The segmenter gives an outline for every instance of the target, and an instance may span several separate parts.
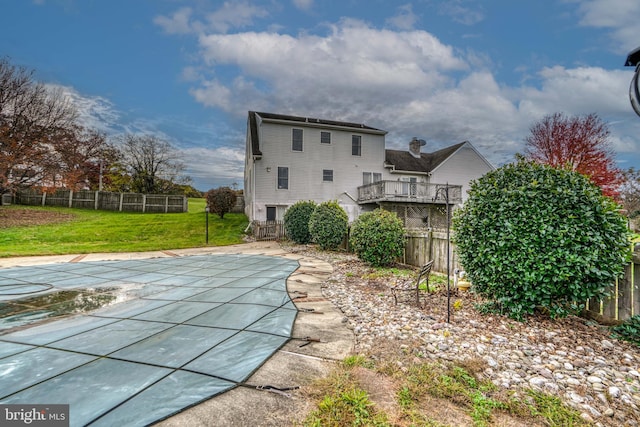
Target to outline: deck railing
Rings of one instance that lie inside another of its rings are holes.
[[[385,180],[358,187],[358,202],[362,203],[383,201],[392,202],[436,203],[445,204],[444,189],[448,186],[444,184]],[[457,204],[462,202],[462,186],[456,185],[449,185],[449,204]]]

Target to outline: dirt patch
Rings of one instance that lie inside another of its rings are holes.
[[[50,224],[70,221],[74,219],[76,215],[69,213],[64,213],[52,211],[37,210],[22,208],[12,208],[0,207],[0,228],[24,227]]]

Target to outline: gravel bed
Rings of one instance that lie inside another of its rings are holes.
[[[640,348],[611,338],[608,328],[589,320],[573,316],[563,319],[553,320],[537,317],[518,322],[502,316],[484,315],[473,309],[478,297],[469,292],[456,291],[450,298],[450,322],[447,324],[447,299],[444,291],[429,295],[422,309],[409,302],[395,305],[388,288],[397,282],[395,278],[377,278],[370,273],[374,270],[363,264],[353,255],[336,252],[321,252],[310,246],[288,246],[288,250],[323,259],[331,263],[334,269],[332,276],[323,286],[323,295],[344,313],[344,321],[354,332],[356,339],[356,352],[384,359],[381,349],[393,349],[412,356],[414,362],[475,360],[481,359],[485,366],[483,374],[499,387],[514,390],[524,387],[532,388],[557,396],[580,412],[583,418],[600,426],[640,426]],[[396,343],[390,346],[383,343]]]

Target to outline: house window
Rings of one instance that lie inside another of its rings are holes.
[[[382,175],[381,173],[369,172],[363,172],[363,185],[367,185],[373,183],[382,181]]]
[[[276,219],[277,210],[275,206],[267,206],[266,209],[266,220],[269,221],[275,221]]]
[[[352,135],[352,155],[357,156],[361,156],[361,136],[359,135]]]
[[[327,169],[323,170],[323,181],[326,182],[332,182],[333,180],[333,170],[325,170]]]
[[[320,138],[320,142],[323,144],[330,144],[331,142],[331,133],[329,132],[322,131],[321,134]]]
[[[288,167],[278,167],[278,189],[288,189],[289,172]]]
[[[295,151],[303,151],[303,130],[301,129],[294,129],[296,128],[292,129],[292,150]]]
[[[402,178],[402,195],[407,196],[415,197],[417,193],[417,178],[413,177],[409,177],[411,178]]]

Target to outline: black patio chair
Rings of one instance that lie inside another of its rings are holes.
[[[398,301],[398,297],[400,293],[409,292],[415,292],[415,301],[417,306],[421,308],[420,299],[421,286],[424,282],[426,292],[430,292],[429,285],[429,278],[432,267],[434,261],[432,259],[421,268],[416,281],[407,282],[391,287],[391,291],[394,298],[394,304],[397,305]]]

